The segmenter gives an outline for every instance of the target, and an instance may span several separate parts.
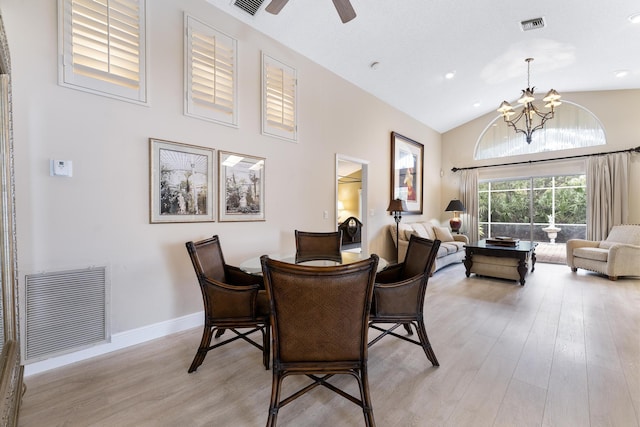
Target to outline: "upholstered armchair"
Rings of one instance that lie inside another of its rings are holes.
[[[592,241],[580,239],[572,239],[567,242],[566,247],[567,263],[573,272],[580,268],[600,273],[608,276],[610,280],[616,280],[621,276],[640,276],[640,225],[634,224],[614,226],[605,240],[601,241]]]

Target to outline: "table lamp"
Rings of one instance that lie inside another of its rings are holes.
[[[404,200],[399,199],[391,200],[391,201],[386,211],[393,213],[394,219],[396,223],[396,241],[397,253],[399,249],[399,223],[402,217],[401,214],[404,211],[408,211]]]
[[[458,233],[462,225],[462,221],[459,215],[460,212],[464,212],[465,208],[461,201],[456,199],[450,201],[445,211],[448,212],[453,212],[453,216],[450,220],[449,223],[452,231]]]

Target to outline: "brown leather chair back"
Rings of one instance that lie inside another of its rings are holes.
[[[440,240],[432,240],[419,237],[415,235],[411,235],[409,242],[407,251],[401,276],[402,279],[410,278],[422,273],[429,273],[434,261],[441,242]],[[435,250],[431,249],[435,246]]]
[[[203,277],[226,283],[225,263],[218,236],[214,235],[213,237],[197,242],[188,242],[186,245],[192,262],[197,275],[199,279]]]
[[[303,260],[324,259],[341,260],[342,231],[330,232],[307,232],[295,230],[296,252],[296,258],[298,261]]]

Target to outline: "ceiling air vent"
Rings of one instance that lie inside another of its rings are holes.
[[[521,22],[521,27],[523,31],[526,31],[544,28],[545,24],[544,18],[540,17],[541,18],[536,18],[528,20],[522,21]]]
[[[253,16],[258,11],[264,0],[234,0],[234,5],[238,7]]]

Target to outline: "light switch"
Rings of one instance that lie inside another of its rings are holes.
[[[50,165],[50,176],[57,176],[72,177],[72,160],[56,160],[52,159]]]
[[[329,218],[329,214],[327,210],[323,211],[323,219],[325,219],[325,220]]]

